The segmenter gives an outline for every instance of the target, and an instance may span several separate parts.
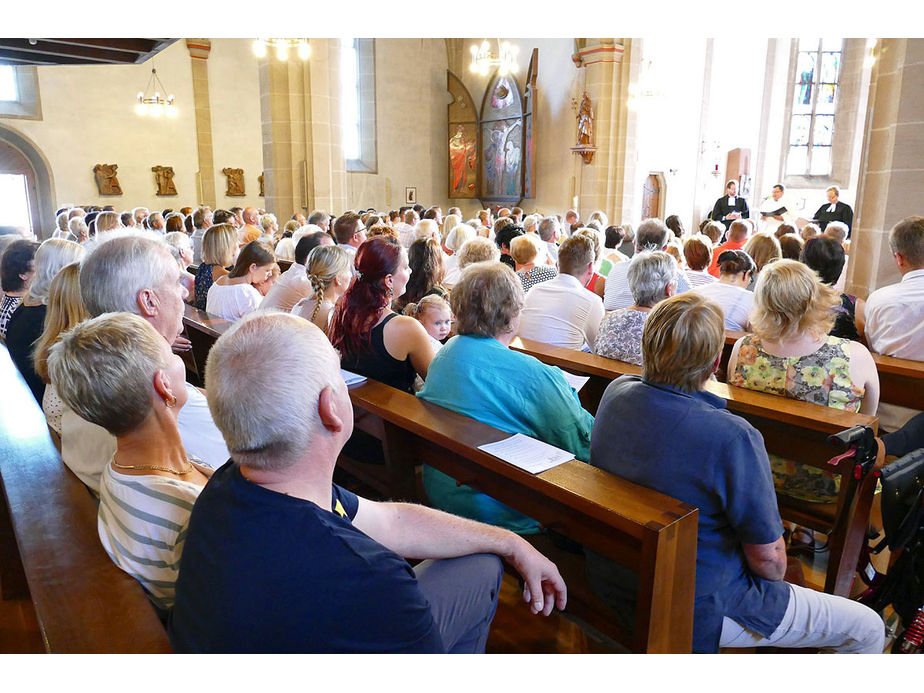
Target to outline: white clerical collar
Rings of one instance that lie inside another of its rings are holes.
[[[835,212],[837,203],[835,202],[830,205],[827,210],[830,214],[831,213]]]
[[[736,201],[736,197],[737,196],[729,195],[728,196],[729,205],[734,205]]]

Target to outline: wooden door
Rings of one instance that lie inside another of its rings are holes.
[[[650,174],[647,178],[643,186],[643,194],[641,219],[658,217],[659,209],[661,186],[658,176],[654,174]]]

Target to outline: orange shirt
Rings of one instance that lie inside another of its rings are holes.
[[[248,243],[259,239],[263,232],[258,227],[248,224],[243,227],[243,234],[240,242],[241,246],[245,245]]]
[[[743,248],[747,240],[739,242],[733,241],[728,241],[714,248],[712,262],[706,270],[717,279],[720,275],[718,264],[718,258],[720,254],[726,250],[737,250]]]

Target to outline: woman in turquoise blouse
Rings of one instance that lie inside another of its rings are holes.
[[[426,382],[418,397],[463,414],[511,434],[522,433],[573,453],[577,459],[588,461],[593,416],[581,407],[576,391],[570,386],[560,369],[545,365],[533,357],[507,348],[518,331],[520,313],[524,300],[521,284],[515,273],[503,263],[485,263],[470,265],[450,295],[457,334],[437,354],[431,363]],[[530,518],[430,467],[424,466],[422,481],[433,505],[449,512],[504,527],[522,534],[538,533],[539,523]]]

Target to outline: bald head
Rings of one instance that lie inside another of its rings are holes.
[[[322,463],[331,464],[352,430],[352,411],[344,382],[340,374],[338,357],[324,333],[310,322],[287,313],[255,313],[245,317],[219,338],[210,352],[205,374],[210,411],[235,461],[247,467],[267,471],[284,472],[309,454],[323,455],[320,451],[336,448],[332,459],[324,459]],[[342,429],[334,432],[319,411],[322,399],[329,401],[332,396],[341,405]],[[265,353],[287,354],[290,377],[280,379],[266,364]],[[266,407],[266,401],[287,402],[285,407]]]
[[[259,217],[257,209],[252,207],[247,207],[243,209],[241,216],[245,224],[256,225],[259,223]]]

